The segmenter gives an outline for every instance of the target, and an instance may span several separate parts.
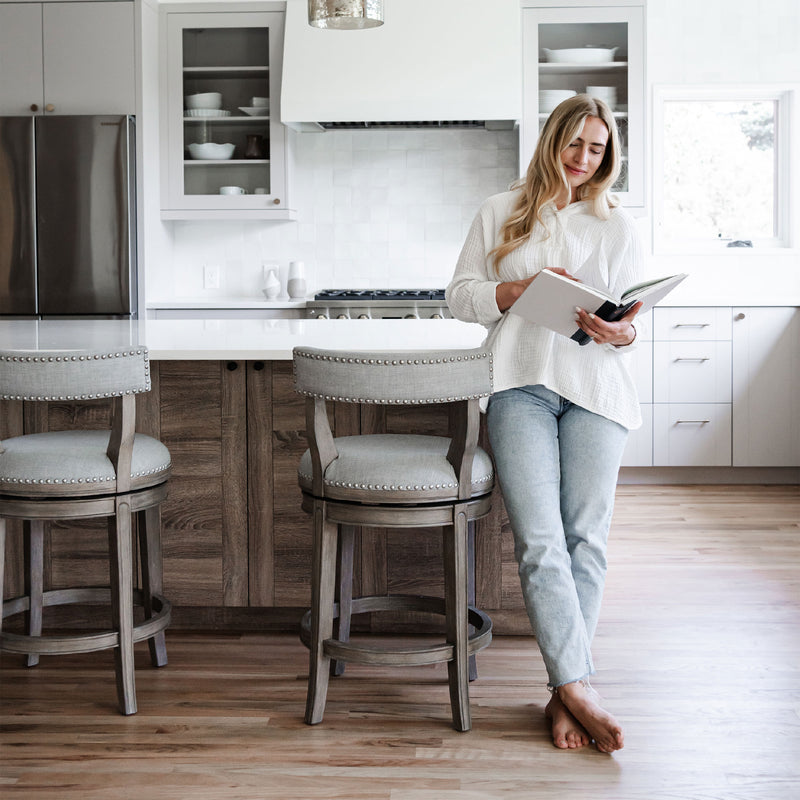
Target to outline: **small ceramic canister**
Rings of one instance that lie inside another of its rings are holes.
[[[307,292],[304,262],[300,261],[290,261],[289,266],[287,289],[290,298],[304,298]]]

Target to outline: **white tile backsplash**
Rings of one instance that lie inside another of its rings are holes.
[[[517,131],[447,130],[333,131],[298,135],[293,182],[299,219],[289,222],[226,221],[177,222],[173,224],[172,291],[175,297],[261,296],[262,262],[279,263],[284,293],[289,260],[305,261],[309,292],[326,288],[443,287],[449,281],[467,229],[483,199],[506,189],[518,176],[518,136]],[[222,266],[222,284],[219,290],[203,289],[203,265],[214,263]]]

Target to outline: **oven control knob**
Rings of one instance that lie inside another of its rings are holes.
[[[328,319],[328,318],[327,314],[323,313],[319,313],[316,318],[319,319]]]
[[[403,317],[406,319],[417,319],[418,317],[419,316],[415,313],[409,313],[411,314],[407,314]]]
[[[368,319],[370,318],[368,314],[364,313],[358,316],[358,319]]]
[[[347,319],[349,318],[347,314],[339,314],[338,316],[337,314],[337,319]]]

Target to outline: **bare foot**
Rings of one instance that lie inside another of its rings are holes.
[[[591,738],[586,731],[564,705],[557,693],[553,693],[551,699],[548,703],[545,710],[546,717],[551,723],[553,742],[555,746],[561,749],[576,749],[587,745],[591,742]]]
[[[595,742],[598,750],[609,753],[624,747],[623,733],[620,725],[612,715],[601,707],[599,695],[592,687],[581,681],[575,681],[558,687],[557,693],[566,708],[584,728]]]

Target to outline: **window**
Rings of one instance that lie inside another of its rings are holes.
[[[789,247],[789,106],[788,93],[765,90],[733,90],[728,96],[720,89],[694,90],[682,88],[671,91],[662,90],[656,99],[654,121],[655,160],[654,181],[654,239],[657,250],[701,252],[729,247],[746,248]]]

